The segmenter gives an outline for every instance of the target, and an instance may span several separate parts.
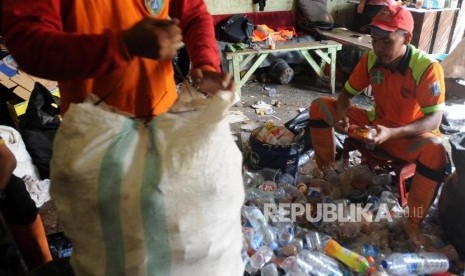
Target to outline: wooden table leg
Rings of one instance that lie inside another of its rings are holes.
[[[334,94],[335,94],[335,90],[336,72],[336,50],[335,48],[331,48],[327,50],[329,51],[331,56],[330,71],[330,79],[331,93]]]

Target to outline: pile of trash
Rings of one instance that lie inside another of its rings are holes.
[[[463,264],[453,246],[443,239],[438,217],[437,204],[433,204],[424,220],[420,239],[416,241],[409,240],[403,230],[402,226],[408,216],[408,210],[399,204],[398,193],[391,180],[392,176],[389,172],[375,171],[361,164],[339,161],[333,167],[324,172],[319,169],[310,150],[299,159],[298,170],[295,175],[284,172],[278,169],[265,168],[258,171],[244,171],[244,185],[246,192],[246,201],[242,211],[243,233],[243,250],[242,254],[247,274],[269,276],[290,275],[408,275],[445,273],[463,271]]]

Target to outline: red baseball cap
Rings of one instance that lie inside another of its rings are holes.
[[[378,14],[373,18],[372,22],[364,27],[373,31],[377,31],[392,32],[401,29],[406,31],[412,34],[414,26],[414,21],[411,12],[404,8],[400,6],[394,5],[390,5],[382,8]]]

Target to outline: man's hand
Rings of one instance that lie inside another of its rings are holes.
[[[232,79],[230,74],[226,73],[221,73],[205,70],[197,69],[192,70],[190,75],[194,86],[201,92],[208,93],[206,94],[212,95],[216,94],[219,90],[225,90],[234,91],[235,85]]]
[[[377,145],[381,144],[389,139],[390,139],[393,137],[394,131],[392,128],[389,128],[382,125],[377,125],[376,128],[377,133],[374,137],[373,142]]]
[[[131,56],[137,56],[155,59],[164,60],[173,58],[182,44],[182,32],[178,25],[179,21],[178,19],[170,20],[162,20],[146,17],[127,30],[123,31],[123,38],[127,48]]]

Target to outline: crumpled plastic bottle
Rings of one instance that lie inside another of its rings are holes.
[[[267,246],[262,246],[256,251],[254,255],[251,256],[250,260],[250,264],[253,268],[258,269],[262,268],[263,266],[271,260],[274,255],[273,250]]]

